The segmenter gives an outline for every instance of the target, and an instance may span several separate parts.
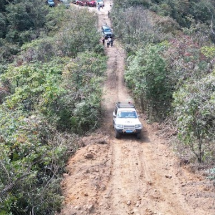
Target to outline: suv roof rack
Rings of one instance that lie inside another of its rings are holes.
[[[118,108],[135,108],[135,107],[132,103],[128,102],[129,103],[123,102],[117,102],[116,104]]]

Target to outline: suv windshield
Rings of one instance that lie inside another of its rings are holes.
[[[110,32],[112,31],[108,28],[104,29],[104,32]]]
[[[122,111],[120,112],[119,110],[117,117],[120,118],[137,118],[137,115],[135,111]]]

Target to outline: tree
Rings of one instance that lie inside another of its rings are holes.
[[[58,50],[60,50],[63,55],[69,56],[76,57],[79,52],[97,50],[98,44],[99,39],[100,41],[100,36],[96,28],[97,20],[96,16],[87,10],[77,10],[76,8],[72,8],[71,12],[73,17],[71,21],[72,22],[67,22],[61,30],[56,39],[58,41],[57,46]]]
[[[98,127],[100,121],[101,113],[101,105],[100,107],[102,93],[101,86],[103,74],[106,68],[105,61],[106,57],[89,52],[84,53],[80,54],[74,59],[69,62],[65,68],[63,75],[63,87],[67,90],[67,94],[64,95],[61,100],[63,105],[64,104],[60,110],[61,117],[58,126],[62,129],[66,129],[65,125],[67,125],[70,130],[76,133],[82,134],[89,130],[93,130]]]
[[[6,0],[0,0],[0,12],[4,12],[5,10],[5,8],[8,3],[8,1]]]
[[[64,134],[60,133],[46,121],[44,117],[37,115],[27,115],[20,110],[12,111],[4,107],[1,107],[0,112],[0,131],[1,135],[0,140],[0,200],[1,201],[0,208],[1,214],[18,214],[22,215],[29,214],[36,214],[40,215],[47,214],[54,214],[60,210],[61,203],[63,199],[61,195],[60,184],[61,175],[68,155],[68,150],[75,150],[76,146],[73,142],[75,137],[68,134]]]
[[[6,32],[6,19],[3,13],[0,12],[0,38],[4,37]]]
[[[176,38],[170,41],[168,49],[167,48],[164,54],[164,55],[167,62],[168,71],[168,77],[170,81],[173,88],[173,89],[177,90],[185,81],[191,81],[191,82],[196,79],[199,79],[205,76],[205,74],[211,73],[213,69],[213,63],[211,63],[209,58],[204,55],[204,53],[201,48],[201,44],[200,46],[196,41],[194,41],[192,37],[186,35],[179,38]]]
[[[44,27],[44,25],[46,22],[46,16],[49,12],[49,8],[44,4],[44,1],[40,0],[33,0],[23,1],[17,0],[12,3],[6,5],[6,17],[8,24],[7,32],[6,34],[6,38],[11,42],[17,42],[21,44],[22,44],[27,41],[30,41],[35,38],[39,35],[40,28]],[[20,33],[23,32],[27,33],[28,30],[29,37],[24,37],[20,36]]]
[[[145,49],[138,52],[136,56],[130,58],[128,68],[125,74],[125,79],[128,85],[133,91],[136,99],[141,100],[141,104],[143,109],[148,113],[150,119],[160,118],[160,119],[164,118],[167,112],[170,105],[171,93],[167,75],[166,63],[164,59],[160,53],[165,49],[165,44],[158,44],[156,45],[148,45]]]
[[[197,162],[202,162],[208,160],[213,159],[213,154],[214,150],[213,146],[215,139],[214,133],[215,131],[215,84],[215,78],[214,74],[212,74],[200,80],[196,80],[192,83],[187,83],[176,92],[174,94],[174,103],[173,101],[174,108],[174,112],[176,117],[176,121],[178,129],[178,134],[179,138],[184,145],[189,147],[189,148],[199,161]]]
[[[158,27],[156,30],[154,27],[150,22],[149,19],[149,13],[142,7],[138,7],[122,8],[114,6],[114,7],[111,14],[112,14],[112,21],[114,28],[114,35],[119,38],[120,38],[123,43],[128,54],[134,54],[139,48],[144,47],[147,43],[155,41],[159,41],[159,36],[160,38]]]
[[[60,66],[55,65],[55,66],[45,64],[41,66],[37,64],[33,65],[25,65],[18,67],[10,67],[6,73],[2,76],[2,80],[10,83],[11,94],[5,102],[10,108],[16,108],[19,106],[26,111],[34,111],[38,109],[45,111],[48,105],[50,111],[50,106],[52,106],[58,98],[63,91],[59,86],[59,83],[61,79],[61,73]]]

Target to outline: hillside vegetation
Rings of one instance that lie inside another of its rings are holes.
[[[77,141],[78,136],[97,128],[100,122],[101,114],[101,85],[106,67],[106,59],[103,48],[99,43],[100,36],[97,30],[97,17],[86,10],[79,10],[73,7],[67,10],[62,5],[51,9],[43,1],[36,0],[32,1],[6,1],[1,3],[1,19],[5,26],[1,25],[1,40],[0,45],[1,55],[0,110],[0,215],[19,214],[53,214],[61,208],[62,197],[60,183],[67,159],[79,147]]]

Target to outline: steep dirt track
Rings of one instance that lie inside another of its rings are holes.
[[[156,131],[144,121],[144,116],[141,120],[144,125],[144,136],[142,140],[137,140],[132,136],[126,136],[121,139],[115,139],[112,124],[112,113],[115,102],[120,101],[133,101],[124,85],[123,77],[125,53],[118,42],[114,40],[114,46],[105,49],[108,57],[108,61],[107,78],[104,85],[104,99],[102,104],[104,111],[104,115],[103,124],[100,130],[91,135],[82,139],[82,143],[87,146],[80,149],[70,160],[67,168],[68,172],[65,176],[62,185],[65,197],[65,203],[61,215],[95,214],[100,215],[125,215],[129,214],[142,215],[215,215],[214,194],[214,189],[210,182],[206,180],[201,176],[194,175],[179,165],[177,160],[163,139],[156,135]],[[106,0],[104,9],[98,10],[99,20],[99,26],[105,23],[111,24],[107,15],[110,8],[110,2]]]

